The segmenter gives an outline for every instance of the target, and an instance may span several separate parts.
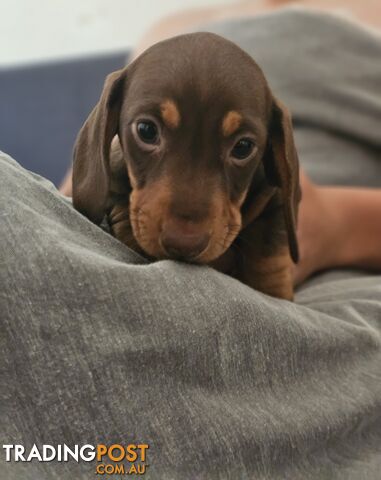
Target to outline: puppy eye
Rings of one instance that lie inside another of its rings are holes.
[[[137,124],[137,132],[139,136],[142,141],[149,144],[153,144],[157,142],[158,138],[158,129],[155,123],[151,121],[147,120],[148,121],[142,121]]]
[[[255,145],[253,141],[247,138],[242,138],[235,144],[231,152],[231,155],[235,158],[239,160],[243,160],[250,156],[252,153],[255,147]]]

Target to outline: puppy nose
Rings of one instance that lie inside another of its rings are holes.
[[[209,240],[209,235],[206,233],[185,233],[175,229],[166,229],[162,231],[161,240],[162,245],[165,251],[170,257],[177,258],[191,259],[198,255],[207,247]]]

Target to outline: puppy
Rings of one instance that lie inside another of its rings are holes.
[[[300,199],[298,160],[293,138],[291,118],[287,110],[272,94],[261,70],[251,57],[232,42],[210,33],[196,33],[175,37],[152,46],[125,68],[108,75],[100,100],[79,132],[74,151],[73,180],[73,202],[75,207],[97,225],[107,216],[113,235],[131,248],[153,259],[169,258],[210,265],[269,295],[285,299],[293,299],[292,263],[298,260],[296,229],[298,203]]]

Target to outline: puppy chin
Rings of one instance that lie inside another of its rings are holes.
[[[160,260],[168,258],[168,257],[163,250],[159,244],[159,243],[153,240],[151,241],[141,241],[135,236],[137,242],[139,246],[143,251],[146,255],[148,257],[152,259]]]
[[[223,254],[225,250],[217,249],[213,248],[213,245],[209,245],[206,249],[196,256],[187,258],[185,257],[182,258],[173,256],[168,254],[162,246],[160,240],[154,239],[140,241],[139,238],[135,238],[140,247],[145,253],[149,257],[158,260],[175,260],[201,265],[205,265],[211,262]]]
[[[144,229],[146,233],[143,237],[133,223],[133,231],[135,239],[139,246],[145,253],[150,258],[158,260],[170,259],[201,265],[206,265],[211,263],[220,258],[230,247],[236,237],[236,232],[231,232],[227,235],[224,236],[221,232],[212,233],[211,237],[205,249],[195,256],[176,256],[168,253],[162,244],[161,239],[161,235],[156,233],[161,232],[160,227],[148,234],[146,225]]]
[[[211,239],[210,243],[206,249],[190,261],[193,263],[204,265],[209,264],[213,262],[222,256],[229,248],[231,244],[230,242],[225,248],[221,246],[218,241],[214,241]]]
[[[223,255],[226,251],[227,249],[222,250],[222,249],[217,250],[219,251],[208,252],[207,250],[204,254],[204,252],[200,255],[194,260],[194,263],[201,264],[205,264],[203,265],[209,264],[213,262]]]

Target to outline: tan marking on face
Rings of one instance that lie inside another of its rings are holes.
[[[167,254],[163,250],[160,239],[163,226],[172,215],[170,210],[172,195],[171,186],[173,182],[170,177],[164,177],[141,189],[133,189],[130,196],[130,220],[133,234],[139,246],[149,255],[156,258],[167,258]],[[197,257],[192,261],[202,264],[209,263],[223,254],[228,249],[240,230],[241,222],[240,210],[227,199],[225,194],[218,190],[217,184],[216,189],[211,201],[210,215],[202,221],[197,223],[197,229],[201,232],[211,234],[208,247]],[[115,232],[121,236],[121,229],[114,228]],[[122,226],[126,229],[127,225]]]
[[[242,115],[235,111],[230,111],[224,116],[222,124],[222,132],[225,137],[227,137],[233,134],[239,127],[242,121]]]
[[[174,129],[178,127],[180,123],[180,119],[181,119],[179,111],[174,101],[172,100],[166,100],[160,105],[161,113],[164,122],[169,128]]]
[[[163,258],[164,256],[159,241],[163,220],[167,214],[169,207],[171,190],[167,178],[163,178],[141,189],[133,189],[130,195],[130,217],[133,234],[140,247],[149,255],[156,258]]]
[[[228,198],[221,192],[216,191],[215,195],[213,197],[211,212],[211,218],[207,219],[207,223],[212,232],[208,248],[196,259],[198,263],[202,263],[206,264],[214,261],[227,251],[237,236],[241,228],[241,217],[240,210],[236,205],[232,204]]]

